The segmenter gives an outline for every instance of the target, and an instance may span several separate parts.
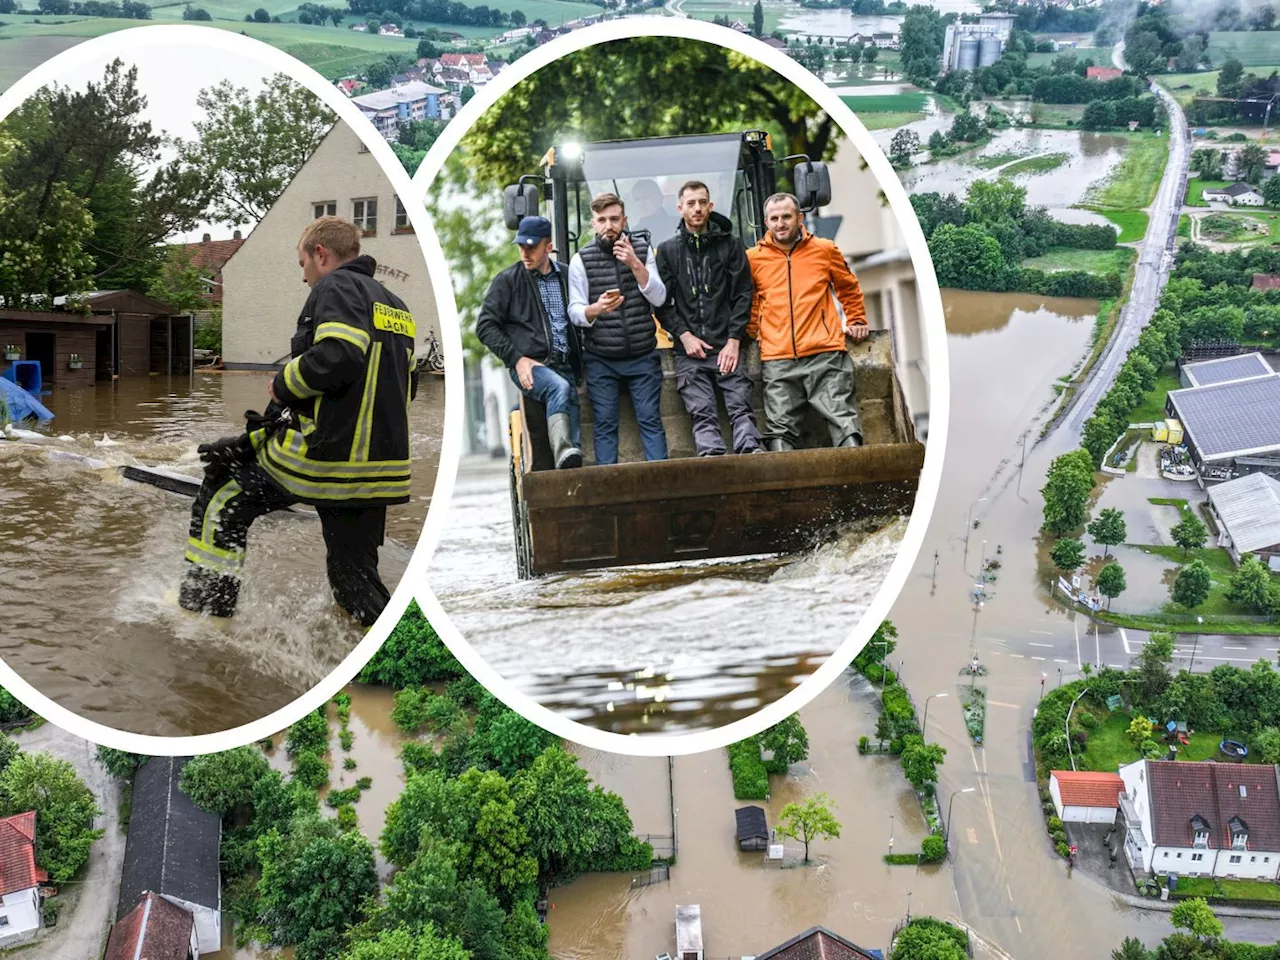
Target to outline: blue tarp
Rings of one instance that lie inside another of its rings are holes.
[[[53,420],[54,416],[48,409],[26,390],[6,378],[0,377],[0,422],[8,421],[17,422],[30,418],[45,421]]]

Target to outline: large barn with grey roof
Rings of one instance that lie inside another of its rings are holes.
[[[1275,373],[1260,354],[1254,353],[1183,365],[1179,376],[1186,387],[1168,392],[1166,407],[1170,417],[1181,422],[1184,440],[1196,468],[1204,482],[1218,482],[1253,473],[1280,475],[1280,374]]]

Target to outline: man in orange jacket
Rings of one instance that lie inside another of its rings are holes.
[[[813,406],[827,422],[834,446],[861,446],[863,441],[856,401],[852,363],[846,349],[846,336],[858,342],[868,335],[861,287],[835,244],[805,231],[797,198],[785,193],[772,195],[764,205],[767,235],[747,252],[755,289],[748,335],[759,340],[764,384],[764,402],[769,451],[784,451],[798,449],[805,405]],[[838,314],[833,295],[844,309],[844,323]]]

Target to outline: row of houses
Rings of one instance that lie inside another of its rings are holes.
[[[420,336],[434,336],[438,326],[435,301],[420,248],[406,209],[375,158],[347,123],[337,122],[250,235],[214,241],[207,234],[201,243],[184,245],[207,279],[206,307],[223,310],[223,360],[229,369],[275,369],[286,352],[305,295],[298,279],[296,243],[308,222],[325,215],[342,215],[363,228],[362,250],[378,261],[378,279],[403,298],[416,318]],[[0,345],[17,348],[14,361],[0,356],[0,375],[23,385],[23,375],[32,368],[44,386],[87,387],[120,376],[191,374],[194,361],[194,330],[199,314],[178,314],[172,306],[132,290],[92,292],[73,304],[60,297],[51,311],[0,311]]]
[[[1214,877],[1275,881],[1280,878],[1280,766],[1237,763],[1194,762],[1144,759],[1120,767],[1117,773],[1052,771],[1049,788],[1059,817],[1063,822],[1112,824],[1123,831],[1125,855],[1132,869],[1143,874]]]

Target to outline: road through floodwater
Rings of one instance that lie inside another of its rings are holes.
[[[0,610],[5,611],[0,656],[38,690],[80,715],[113,727],[151,735],[192,735],[226,729],[262,717],[295,699],[334,669],[364,633],[333,601],[325,575],[324,551],[317,523],[304,515],[278,514],[261,519],[251,533],[241,602],[235,619],[225,627],[183,612],[171,601],[181,575],[191,501],[183,497],[122,479],[114,467],[125,464],[160,465],[198,478],[197,444],[242,430],[243,411],[264,405],[265,375],[225,374],[175,378],[130,378],[79,390],[56,390],[45,402],[55,414],[44,443],[0,441],[0,541],[7,575],[0,579]],[[388,542],[382,553],[381,573],[391,589],[400,580],[425,518],[435,480],[443,422],[443,381],[426,377],[411,415],[414,501],[389,511]],[[86,456],[109,464],[97,470],[61,455]]]

